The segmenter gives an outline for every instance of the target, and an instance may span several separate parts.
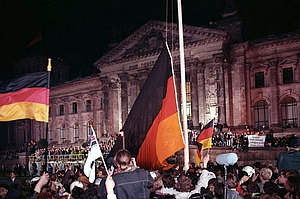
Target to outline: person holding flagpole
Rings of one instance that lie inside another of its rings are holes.
[[[107,179],[101,181],[100,187],[98,191],[98,197],[101,199],[106,199],[112,197],[109,195],[113,194],[111,188],[112,184],[111,180],[113,180],[115,184],[114,185],[114,193],[118,198],[123,199],[148,199],[150,195],[150,190],[147,188],[153,185],[153,179],[148,171],[140,168],[136,167],[135,162],[130,153],[126,149],[122,149],[115,153],[114,163],[117,168],[112,176],[108,175]],[[107,186],[106,181],[110,188],[108,191],[106,188]]]
[[[91,127],[91,132],[89,136],[90,148],[89,146],[88,156],[84,166],[84,173],[88,178],[89,176],[89,182],[94,184],[96,171],[95,172],[96,166],[96,160],[101,157],[105,167],[107,174],[108,172],[103,156],[103,155],[99,146],[98,140],[97,140],[95,132],[92,126]]]

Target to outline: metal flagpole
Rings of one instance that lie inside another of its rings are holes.
[[[188,141],[187,122],[187,118],[186,99],[186,87],[185,70],[184,51],[183,32],[182,15],[182,11],[181,0],[177,0],[178,10],[179,33],[179,41],[180,57],[181,85],[182,96],[181,94],[182,103],[183,131],[185,140],[184,155],[184,170],[187,171],[189,167],[188,165],[189,161],[189,145]]]
[[[48,168],[47,164],[48,150],[48,130],[49,132],[48,121],[46,124],[46,139],[45,154],[46,154],[45,159],[45,170],[46,172]],[[52,70],[51,62],[51,58],[48,58],[48,64],[47,68],[48,76],[47,88],[50,89],[50,78],[51,68]],[[48,103],[50,106],[49,100],[49,96],[48,97]],[[50,96],[50,91],[49,89],[49,94]],[[48,112],[48,116],[49,118],[49,114]],[[48,109],[49,111],[49,108]]]

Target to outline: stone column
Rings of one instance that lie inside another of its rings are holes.
[[[147,79],[150,72],[150,71],[147,67],[146,69],[142,69],[138,70],[138,74],[139,76],[138,75],[140,82],[140,89],[142,89],[144,84]]]
[[[104,134],[108,134],[109,132],[109,78],[107,77],[100,77],[100,80],[102,84],[103,100],[103,109],[104,117],[102,117],[104,120],[103,124],[104,126]]]
[[[122,121],[123,126],[125,122],[128,115],[128,88],[127,84],[129,80],[129,76],[128,73],[122,73],[118,75],[120,79],[121,89],[121,104],[122,120]]]
[[[219,120],[218,113],[218,83],[217,66],[219,66],[215,63],[215,59],[210,59],[205,61],[205,66],[206,64],[204,76],[208,78],[205,78],[205,119],[204,123],[206,123],[210,120],[214,118]]]
[[[253,119],[251,115],[252,110],[251,105],[251,90],[250,71],[251,63],[246,63],[245,70],[245,84],[246,92],[245,90],[246,96],[246,120],[249,125],[250,125],[254,124]]]
[[[137,76],[133,77],[130,81],[130,85],[129,98],[129,102],[128,104],[129,108],[130,111],[139,93],[140,89],[140,81],[139,81]]]
[[[206,110],[205,106],[206,102],[205,91],[205,78],[204,74],[205,70],[205,66],[203,62],[199,68],[199,72],[197,76],[198,80],[197,79],[198,87],[198,95],[199,113],[199,120],[203,125],[205,122],[205,110]]]
[[[271,112],[269,113],[271,117],[270,118],[271,122],[270,120],[269,122],[271,126],[269,127],[272,128],[276,131],[277,130],[273,128],[277,128],[281,126],[280,124],[279,117],[279,110],[278,112],[279,106],[278,87],[277,85],[278,81],[277,76],[278,78],[277,69],[278,65],[278,61],[277,59],[273,59],[268,61],[268,71],[266,71],[270,74],[268,75],[270,79],[269,79],[271,90]]]
[[[198,86],[197,82],[198,66],[198,61],[196,60],[191,63],[190,74],[191,95],[191,101],[192,117],[192,121],[193,127],[198,127],[199,125],[199,114],[198,97]]]
[[[225,95],[225,91],[224,72],[224,55],[222,54],[218,54],[214,55],[216,67],[217,83],[217,94],[218,118],[218,122],[221,124],[225,124],[226,122],[225,120],[226,116],[226,112]]]
[[[121,99],[120,101],[121,91],[120,84],[117,82],[113,83],[111,83],[112,95],[111,99],[113,99],[111,103],[111,109],[112,117],[110,117],[110,123],[112,128],[112,132],[110,133],[118,134],[121,128],[122,128],[122,124],[120,124],[122,120],[121,115],[122,111],[120,105],[121,107]]]

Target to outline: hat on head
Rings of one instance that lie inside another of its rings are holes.
[[[246,166],[241,170],[247,173],[249,178],[250,177],[255,173],[255,170],[250,166]]]
[[[83,188],[83,184],[82,183],[78,181],[73,181],[75,182],[71,183],[70,188],[70,192],[72,193],[73,188],[76,187]]]

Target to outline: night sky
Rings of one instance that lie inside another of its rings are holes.
[[[7,79],[12,78],[13,74],[9,68],[14,62],[27,55],[31,48],[28,48],[28,44],[38,35],[42,35],[42,40],[39,44],[42,50],[42,54],[52,57],[57,57],[62,58],[64,63],[70,66],[72,71],[71,78],[87,75],[97,71],[92,65],[108,48],[109,44],[117,43],[125,38],[149,20],[166,20],[166,0],[56,0],[1,0],[0,6],[0,79]],[[243,22],[243,34],[245,39],[249,40],[270,35],[298,30],[300,26],[300,16],[299,12],[300,4],[300,0],[237,0],[237,7],[241,18]],[[224,0],[182,0],[183,8],[183,23],[198,26],[207,26],[210,21],[215,21],[220,19],[224,4]],[[177,24],[177,1],[173,0],[168,0],[169,7],[168,12],[168,21],[172,22],[172,13],[171,4],[173,4],[173,21]]]

